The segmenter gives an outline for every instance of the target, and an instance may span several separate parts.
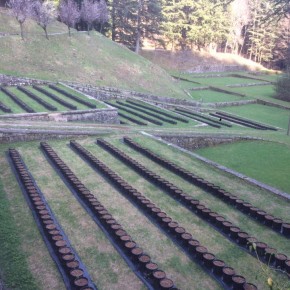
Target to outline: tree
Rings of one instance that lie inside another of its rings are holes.
[[[57,14],[56,12],[56,8],[53,2],[49,1],[42,2],[38,1],[36,1],[33,6],[32,13],[32,17],[43,30],[44,30],[46,38],[49,39],[47,31],[47,26],[55,20]]]
[[[59,14],[61,21],[65,23],[67,25],[68,29],[69,36],[71,36],[71,33],[70,28],[73,27],[73,29],[78,21],[79,21],[80,17],[80,11],[78,7],[78,4],[73,0],[62,0],[59,7]]]
[[[97,21],[100,25],[100,27],[99,32],[101,33],[103,32],[103,28],[105,23],[108,22],[109,18],[109,14],[107,5],[105,0],[100,0],[98,3],[98,9],[99,13],[98,16]]]
[[[81,8],[80,15],[81,13],[81,18],[87,25],[87,29],[88,35],[93,23],[99,16],[98,4],[92,0],[83,0],[82,5],[81,3]]]
[[[21,35],[22,40],[24,40],[24,38],[23,25],[27,18],[29,18],[31,14],[32,2],[32,0],[9,0],[9,2],[7,4],[8,8],[12,9],[10,10],[11,14],[15,17],[19,24],[20,25]]]

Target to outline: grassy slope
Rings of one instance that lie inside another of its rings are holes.
[[[28,21],[25,31],[28,32],[26,40],[22,41],[19,36],[5,37],[0,39],[0,72],[9,74],[18,75],[51,80],[68,80],[99,85],[113,86],[147,92],[161,95],[181,97],[185,98],[186,96],[180,88],[176,87],[171,78],[164,70],[144,58],[117,44],[97,33],[93,33],[89,36],[83,33],[75,33],[70,39],[67,34],[61,35],[55,35],[48,41],[43,37],[42,30],[33,23]],[[18,33],[18,28],[13,18],[2,13],[0,14],[0,31]],[[66,32],[66,28],[61,24],[56,23],[50,28],[50,32]]]
[[[278,188],[287,192],[290,192],[290,186],[288,174],[290,167],[290,149],[288,145],[271,142],[237,142],[239,143],[229,144],[197,150],[197,153],[242,173]]]

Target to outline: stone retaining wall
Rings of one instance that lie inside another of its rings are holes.
[[[77,132],[58,130],[46,130],[24,129],[6,129],[0,128],[0,144],[2,143],[21,142],[25,141],[44,140],[52,139],[75,138],[85,138],[83,137],[102,135],[107,132],[89,131],[85,131]]]
[[[198,102],[182,99],[178,99],[167,97],[159,96],[138,92],[112,88],[108,87],[94,87],[90,85],[86,85],[78,84],[70,82],[63,82],[66,84],[75,89],[79,91],[87,94],[101,101],[113,99],[122,99],[126,98],[131,97],[138,99],[157,102],[172,104],[192,106],[198,106]]]
[[[226,144],[235,142],[240,141],[248,140],[252,140],[253,138],[248,137],[232,136],[222,136],[206,135],[202,135],[180,134],[163,134],[159,133],[161,134],[154,134],[154,136],[159,137],[164,141],[172,143],[180,147],[191,151],[194,150],[198,149],[217,145],[222,144]]]
[[[245,66],[237,65],[198,65],[191,69],[187,70],[187,73],[196,73],[215,72],[226,72],[241,71],[245,71],[247,70]]]
[[[8,114],[0,116],[0,120],[26,120],[49,121],[60,121],[64,122],[75,121],[93,121],[97,123],[119,124],[118,114],[117,109],[107,108],[109,109],[94,109],[90,110],[70,111],[66,112],[48,113],[36,113],[14,114]]]
[[[8,75],[0,74],[0,85],[10,86],[27,85],[37,85],[48,84],[52,84],[53,82],[41,80],[27,78],[21,77],[12,76]]]

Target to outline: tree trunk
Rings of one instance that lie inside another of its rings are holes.
[[[91,24],[87,23],[87,32],[89,36],[90,34],[90,25]]]
[[[47,34],[47,29],[48,28],[44,27],[43,28],[45,32],[46,39],[49,40],[48,33]]]
[[[24,35],[23,26],[23,22],[19,22],[20,26],[21,37],[23,41],[24,39]]]
[[[70,26],[68,24],[68,32],[70,38],[71,36]]]
[[[102,35],[103,30],[104,22],[102,21],[100,25],[100,32]]]
[[[112,4],[112,16],[111,14],[112,22],[112,41],[115,41],[116,39],[116,0],[114,0]]]
[[[142,0],[138,0],[138,5],[137,22],[136,38],[135,51],[138,55],[139,54],[140,46],[141,30],[140,32],[141,28],[141,20],[142,4]]]

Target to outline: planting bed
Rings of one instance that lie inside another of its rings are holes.
[[[147,121],[151,122],[151,123],[162,127],[163,123],[157,120],[147,116],[143,114],[138,113],[118,104],[110,102],[105,102],[108,104],[119,109],[119,110],[124,111],[128,113],[136,116]]]
[[[9,153],[19,184],[32,211],[35,220],[45,242],[52,258],[56,264],[62,276],[67,289],[92,289],[97,289],[93,283],[84,265],[75,251],[72,247],[68,238],[58,223],[54,215],[37,185],[33,177],[26,168],[26,166],[17,150],[13,149],[9,149]]]
[[[146,110],[154,112],[160,114],[158,115],[163,115],[170,118],[184,123],[188,123],[188,120],[184,118],[182,118],[176,115],[170,114],[167,112],[166,112],[160,108],[156,109],[158,108],[151,106],[148,104],[137,102],[130,100],[126,99],[128,100],[125,101],[136,106],[146,109]]]
[[[255,253],[252,253],[250,249],[251,243],[254,242],[258,245],[263,245],[263,249],[258,252],[260,261],[262,261],[267,264],[271,262],[271,265],[276,268],[285,270],[286,264],[282,265],[276,256],[271,258],[272,261],[269,261],[269,255],[266,255],[265,249],[272,248],[264,242],[258,241],[258,239],[250,235],[230,221],[227,221],[224,217],[208,208],[198,200],[193,198],[179,188],[174,184],[154,173],[112,145],[104,141],[99,139],[97,144],[99,144],[115,156],[121,160],[127,165],[131,167],[138,172],[141,176],[145,177],[153,184],[159,187],[176,200],[185,206],[188,210],[197,215],[223,234],[232,241],[255,256]],[[125,138],[125,143],[132,145],[138,145],[132,142],[132,140]],[[286,229],[290,230],[290,224],[284,224]],[[287,255],[283,255],[287,260]]]
[[[209,182],[199,177],[185,169],[161,157],[154,153],[150,150],[143,147],[137,143],[128,138],[124,138],[124,142],[131,147],[160,165],[171,171],[197,186],[217,197],[229,205],[234,207],[241,212],[254,219],[258,222],[268,227],[274,231],[282,235],[287,238],[290,238],[290,223],[288,223],[279,218],[269,214],[265,211],[254,206],[250,203],[244,200],[240,199],[236,196]]]
[[[167,278],[165,272],[158,268],[157,264],[152,262],[150,256],[143,251],[132,238],[123,228],[104,206],[84,185],[69,168],[58,156],[56,152],[46,143],[42,141],[41,146],[47,156],[58,170],[65,180],[68,183],[82,205],[89,213],[94,220],[105,233],[111,242],[136,274],[149,289],[175,289],[173,281]],[[103,164],[99,165],[106,171],[109,172],[109,169]]]
[[[223,112],[217,112],[215,113],[210,113],[210,115],[217,118],[224,119],[228,121],[236,123],[241,125],[259,130],[270,130],[277,131],[277,129],[269,126],[263,125],[251,120],[246,119]]]
[[[11,113],[12,112],[11,109],[4,104],[0,101],[0,110],[4,111],[2,112]]]
[[[29,106],[25,103],[19,98],[14,94],[12,93],[7,89],[3,87],[1,87],[1,90],[8,96],[18,105],[25,111],[29,113],[34,113],[35,111]]]
[[[28,90],[24,87],[20,86],[17,86],[18,90],[19,90],[40,104],[44,106],[47,110],[51,111],[55,111],[58,109],[54,106],[53,106],[42,99],[35,94]]]
[[[96,105],[93,104],[89,102],[84,100],[79,97],[68,92],[62,89],[57,86],[53,85],[49,85],[49,89],[50,88],[76,101],[79,103],[80,103],[89,107],[90,108],[96,108]]]
[[[289,110],[277,108],[269,106],[257,104],[250,104],[252,105],[247,105],[235,107],[231,107],[223,108],[223,112],[237,115],[239,117],[249,119],[266,124],[273,126],[282,128],[287,129],[289,118]]]
[[[44,88],[37,86],[34,85],[33,88],[49,97],[54,100],[58,102],[60,104],[72,110],[77,110],[77,107],[67,102],[53,94],[44,89]]]
[[[146,126],[147,124],[147,123],[140,121],[135,118],[129,116],[123,113],[119,112],[118,111],[118,115],[123,118],[123,119],[128,120],[134,124],[140,125],[142,126]]]
[[[74,141],[71,141],[71,146],[86,160],[96,169],[99,171],[118,188],[123,195],[128,199],[160,228],[165,233],[176,243],[178,244],[189,257],[191,259],[197,263],[209,274],[219,281],[223,285],[225,289],[230,289],[233,284],[235,288],[235,280],[238,276],[242,278],[242,285],[246,283],[245,278],[237,275],[233,269],[227,266],[223,260],[216,259],[215,255],[211,254],[206,247],[202,246],[199,241],[195,240],[190,233],[189,233],[155,204],[148,199],[141,193],[139,192],[94,156],[87,150]],[[117,152],[113,147],[103,140],[98,139],[98,143],[103,147],[108,148]],[[229,276],[226,270],[231,269],[231,273]]]
[[[199,120],[203,120],[203,122],[211,121],[207,124],[219,124],[227,127],[231,127],[233,126],[229,123],[224,122],[222,121],[218,121],[214,118],[210,118],[209,116],[204,116],[206,115],[195,112],[184,109],[175,108],[176,111],[180,112],[185,113],[191,116],[199,118],[197,119]]]
[[[127,107],[133,109],[138,112],[145,113],[145,114],[153,117],[160,120],[170,124],[176,125],[177,123],[176,121],[169,119],[159,115],[159,114],[154,113],[141,108],[137,106],[131,105],[133,104],[128,104],[120,101],[116,101],[116,103],[122,106]]]

